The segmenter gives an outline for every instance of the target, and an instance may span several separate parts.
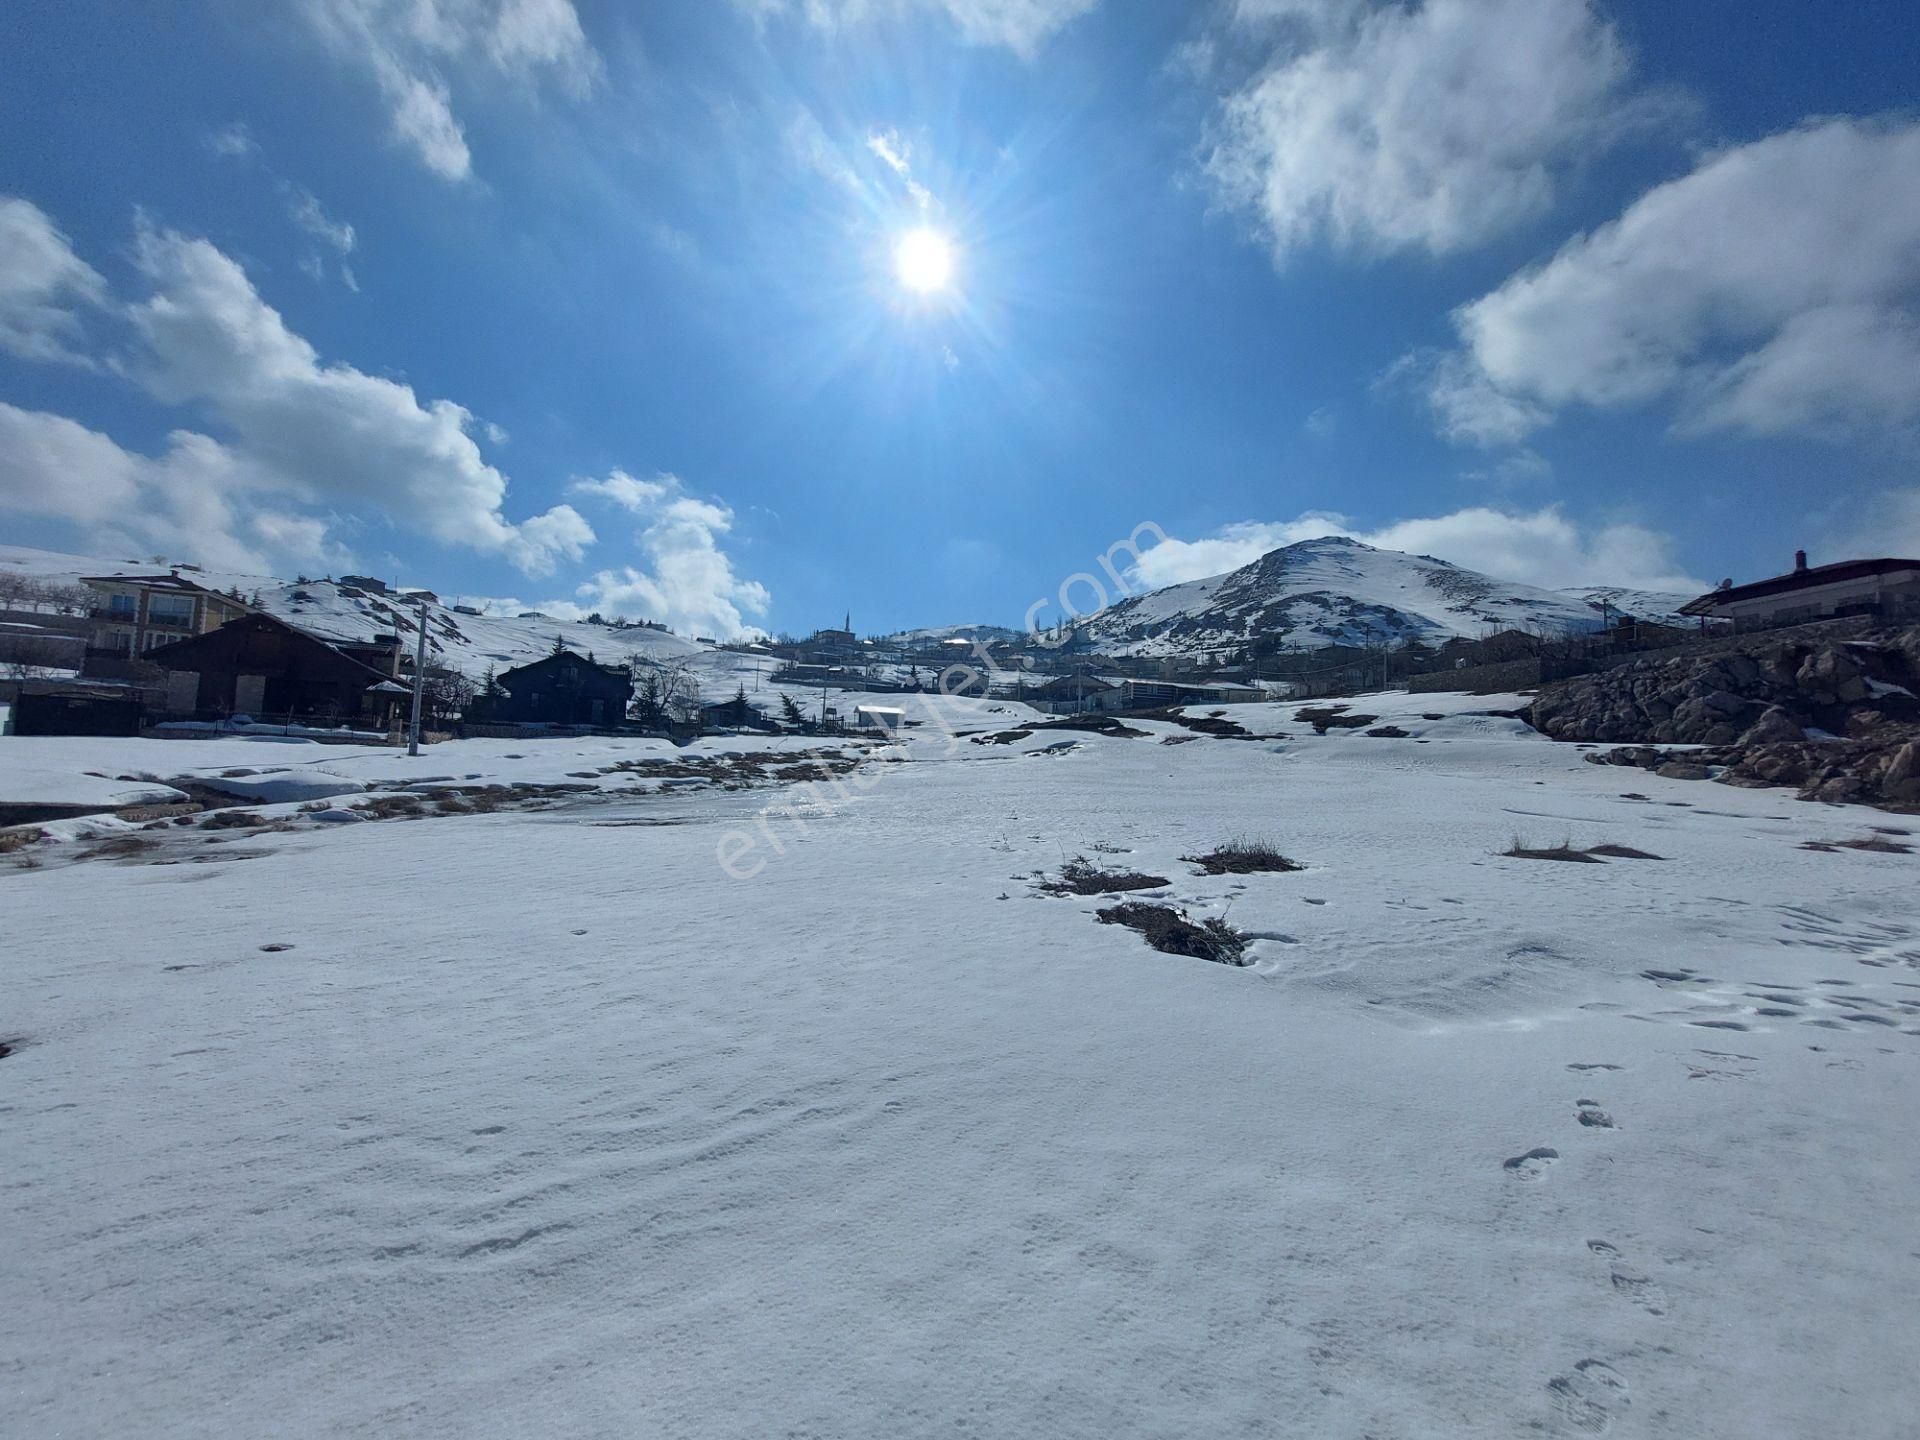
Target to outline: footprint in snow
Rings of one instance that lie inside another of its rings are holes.
[[[1613,1118],[1593,1100],[1581,1099],[1576,1102],[1578,1121],[1583,1127],[1605,1129],[1616,1128]]]
[[[1610,1282],[1615,1292],[1657,1317],[1667,1314],[1668,1301],[1663,1288],[1650,1278],[1638,1273],[1627,1264],[1619,1248],[1606,1240],[1591,1239],[1586,1242],[1589,1252],[1609,1266]]]
[[[1522,1179],[1535,1180],[1540,1178],[1547,1168],[1559,1160],[1559,1153],[1555,1148],[1540,1146],[1514,1157],[1509,1158],[1502,1163],[1504,1169]]]
[[[1614,1418],[1629,1405],[1629,1387],[1624,1377],[1602,1361],[1590,1358],[1578,1362],[1569,1374],[1557,1376],[1547,1383],[1558,1418],[1575,1433],[1593,1435],[1604,1434],[1611,1428]]]

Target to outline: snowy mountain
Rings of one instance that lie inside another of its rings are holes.
[[[1602,586],[1598,587],[1569,587],[1557,592],[1580,600],[1595,607],[1605,606],[1610,615],[1628,614],[1642,621],[1676,625],[1690,625],[1696,622],[1680,613],[1678,607],[1697,597],[1691,594],[1645,591],[1620,587]]]
[[[1667,615],[1691,597],[1615,590],[1551,591],[1500,580],[1430,557],[1379,549],[1345,537],[1324,537],[1279,548],[1230,573],[1175,585],[1120,601],[1079,626],[1079,635],[1092,648],[1109,654],[1170,655],[1240,647],[1257,637],[1274,637],[1293,649],[1422,641],[1433,644],[1511,627],[1565,636],[1599,629],[1604,622],[1598,596],[1607,595],[1615,613],[1650,611],[1648,619]]]

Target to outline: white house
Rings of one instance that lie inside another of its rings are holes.
[[[1920,560],[1889,558],[1857,559],[1809,568],[1805,551],[1796,552],[1795,568],[1787,574],[1738,586],[1724,585],[1682,606],[1681,614],[1734,623],[1735,628],[1758,628],[1857,614],[1874,615],[1889,619],[1920,618]]]

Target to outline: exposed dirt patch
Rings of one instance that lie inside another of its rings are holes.
[[[1035,723],[1031,728],[1035,730],[1067,730],[1088,732],[1119,738],[1147,738],[1148,733],[1126,725],[1111,714],[1067,716]]]
[[[1305,707],[1295,712],[1294,719],[1299,722],[1311,724],[1318,734],[1325,735],[1329,728],[1360,729],[1376,724],[1379,716],[1348,713],[1345,705],[1319,707]]]
[[[1369,737],[1382,738],[1409,738],[1410,732],[1393,725],[1386,725],[1369,729],[1365,732]]]
[[[130,858],[157,848],[158,842],[140,835],[120,835],[109,838],[78,852],[75,858],[79,860]]]
[[[997,745],[1001,746],[1013,744],[1030,737],[1033,732],[1029,729],[1012,729],[1007,731],[992,732],[971,737],[971,743],[978,745]]]
[[[1246,938],[1218,918],[1196,923],[1183,912],[1172,907],[1131,900],[1095,913],[1098,923],[1121,925],[1136,931],[1157,951],[1238,967],[1248,964],[1245,956]]]
[[[227,809],[211,812],[200,824],[200,828],[213,830],[245,828],[263,826],[268,822],[258,813],[240,809]]]
[[[1836,851],[1842,849],[1888,854],[1912,854],[1912,846],[1888,838],[1884,835],[1876,833],[1865,837],[1833,841],[1809,841],[1797,848],[1820,851]]]
[[[1158,720],[1179,725],[1200,735],[1222,738],[1248,739],[1255,738],[1245,727],[1217,712],[1201,716],[1189,716],[1176,709],[1168,709],[1134,712],[1138,718]]]
[[[1591,856],[1625,859],[1663,861],[1667,858],[1629,846],[1611,843],[1607,843],[1589,847],[1586,853]]]

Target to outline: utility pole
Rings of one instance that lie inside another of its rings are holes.
[[[418,630],[409,731],[409,755],[415,757],[419,755],[420,732],[424,684],[424,659],[426,651],[427,604],[422,599],[418,616]]]

